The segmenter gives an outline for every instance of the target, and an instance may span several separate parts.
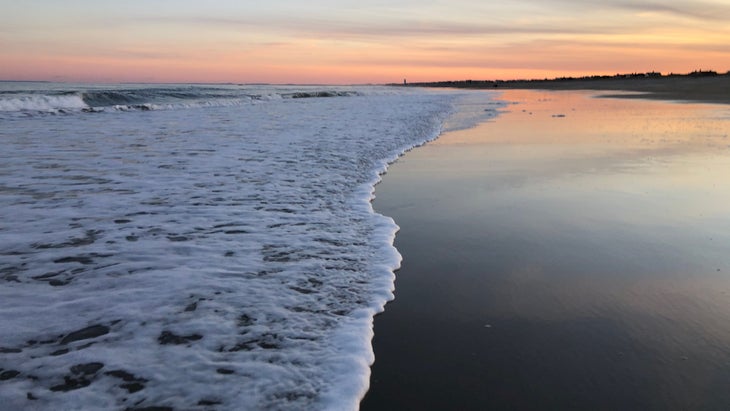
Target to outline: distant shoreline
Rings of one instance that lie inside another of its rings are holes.
[[[414,87],[435,87],[477,89],[532,89],[555,90],[588,90],[611,91],[633,91],[639,93],[630,95],[610,95],[611,97],[632,98],[645,98],[726,104],[730,104],[730,72],[723,74],[699,71],[685,75],[662,75],[658,73],[648,73],[607,76],[598,76],[574,78],[564,78],[537,80],[466,80],[410,83],[399,86]]]

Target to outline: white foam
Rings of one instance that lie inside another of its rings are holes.
[[[135,111],[180,110],[208,107],[223,107],[247,105],[263,101],[310,98],[355,97],[362,94],[377,95],[395,94],[391,88],[383,87],[342,87],[302,86],[295,88],[291,86],[199,85],[131,85],[126,88],[122,85],[68,85],[61,83],[14,83],[0,82],[0,119],[32,116],[34,114],[64,114],[97,113],[107,111]]]
[[[67,95],[39,95],[27,94],[25,95],[18,95],[6,96],[0,99],[0,111],[12,112],[19,111],[52,111],[60,109],[79,109],[88,108],[81,96],[75,94]]]
[[[0,404],[9,409],[124,409],[128,407],[167,406],[176,409],[209,409],[204,404],[215,403],[215,409],[322,409],[339,410],[356,409],[368,386],[373,317],[392,296],[394,271],[401,259],[392,244],[397,227],[392,219],[373,213],[370,202],[380,172],[403,151],[436,137],[457,96],[453,93],[367,88],[356,98],[274,99],[246,105],[147,112],[108,112],[91,115],[27,117],[0,131],[4,154],[0,169],[0,372],[19,372],[0,384]],[[102,362],[103,368],[86,374],[74,365]],[[75,341],[73,332],[96,325],[91,337]],[[120,370],[134,376],[125,381]]]
[[[444,125],[444,131],[453,131],[471,128],[480,123],[496,118],[510,103],[495,98],[501,94],[490,91],[476,91],[471,93],[463,93],[458,95],[454,104],[457,108],[449,117]]]

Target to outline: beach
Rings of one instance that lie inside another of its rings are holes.
[[[354,87],[157,84],[92,84],[0,82],[0,137],[7,155],[0,164],[0,329],[0,409],[77,409],[162,410],[215,409],[356,410],[370,387],[362,409],[725,408],[730,330],[727,307],[729,163],[728,106],[610,98],[591,91],[517,91],[442,90],[369,86]]]
[[[374,355],[370,390],[361,405],[362,410],[494,409],[726,409],[730,404],[730,298],[730,213],[727,205],[730,198],[730,106],[698,102],[712,100],[696,92],[681,94],[681,87],[664,90],[657,99],[684,100],[684,104],[647,99],[644,90],[610,92],[622,98],[605,98],[606,91],[507,90],[499,96],[510,104],[497,118],[469,129],[446,133],[393,164],[375,192],[374,210],[393,218],[400,227],[394,244],[404,258],[396,277],[395,298],[375,320]]]

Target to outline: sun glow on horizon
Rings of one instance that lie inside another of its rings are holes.
[[[3,50],[0,78],[14,80],[191,82],[346,83],[373,83],[459,79],[511,79],[653,71],[682,73],[698,69],[730,70],[730,28],[724,23],[730,19],[730,5],[720,1],[652,3],[611,0],[590,3],[565,0],[524,0],[502,5],[487,5],[471,0],[439,1],[426,5],[410,0],[364,4],[353,1],[316,0],[305,5],[291,0],[264,6],[254,4],[217,2],[203,6],[193,0],[148,2],[131,0],[123,4],[105,5],[87,0],[75,0],[62,4],[48,0],[21,2],[0,0],[0,46]]]

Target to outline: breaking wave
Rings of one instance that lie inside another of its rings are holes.
[[[304,91],[285,87],[267,86],[193,86],[189,85],[165,87],[125,87],[117,86],[106,88],[87,86],[49,90],[47,86],[36,88],[32,87],[4,90],[0,82],[0,112],[9,113],[21,113],[25,115],[42,114],[61,114],[79,112],[130,111],[169,110],[193,108],[234,106],[253,103],[264,100],[339,97],[348,97],[360,95],[358,91],[347,89],[312,89]]]
[[[54,111],[68,109],[83,109],[88,107],[83,98],[79,95],[31,95],[4,96],[0,97],[0,111],[10,112],[21,111]]]

